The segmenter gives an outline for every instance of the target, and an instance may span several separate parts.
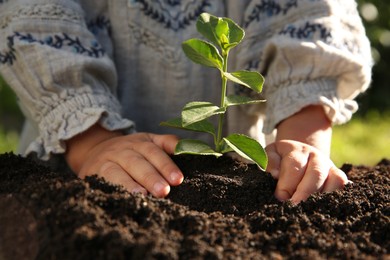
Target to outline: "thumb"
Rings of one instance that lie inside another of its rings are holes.
[[[277,151],[276,149],[276,145],[275,143],[271,143],[265,148],[268,158],[268,163],[266,171],[270,173],[274,177],[272,178],[278,179],[280,171],[281,157]]]

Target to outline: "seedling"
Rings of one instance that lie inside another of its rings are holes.
[[[187,57],[194,62],[209,67],[215,68],[220,71],[221,79],[221,96],[220,105],[218,106],[210,102],[200,101],[191,102],[185,105],[181,113],[181,117],[160,123],[162,125],[186,130],[209,133],[213,136],[215,148],[211,148],[208,144],[200,140],[186,139],[180,140],[175,149],[175,154],[184,154],[213,155],[219,157],[225,153],[234,151],[243,157],[255,163],[264,170],[268,164],[267,156],[262,146],[255,140],[245,135],[235,133],[223,138],[222,133],[225,115],[228,107],[239,105],[259,103],[264,101],[242,96],[232,95],[227,95],[227,82],[231,81],[249,88],[257,92],[261,92],[263,87],[264,79],[258,72],[242,70],[233,72],[228,72],[228,58],[230,50],[237,46],[242,40],[245,34],[244,30],[236,24],[233,20],[223,17],[217,17],[206,13],[202,13],[197,20],[196,26],[199,33],[209,41],[194,38],[183,42],[182,48]],[[213,116],[219,116],[218,125],[215,127],[208,119]]]

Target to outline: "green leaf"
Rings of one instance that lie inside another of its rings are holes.
[[[220,42],[215,32],[215,28],[217,27],[219,19],[218,17],[211,15],[207,13],[202,13],[198,18],[196,25],[198,32],[200,33],[207,39],[213,43],[218,46],[220,45]]]
[[[263,147],[255,140],[247,136],[240,134],[232,134],[227,137],[223,139],[231,148],[241,156],[255,163],[264,170],[266,169],[268,161],[267,155]]]
[[[215,136],[215,129],[213,124],[207,120],[203,120],[186,126],[183,126],[181,118],[177,118],[162,122],[161,121],[160,125],[163,126],[171,127],[185,130],[208,133],[214,136]]]
[[[209,102],[191,102],[187,104],[186,104],[182,111],[182,124],[185,128],[186,127],[197,122],[201,121],[214,115],[220,114],[225,112],[225,109],[217,106]]]
[[[228,40],[229,30],[229,26],[227,22],[221,19],[218,19],[218,22],[215,28],[215,31],[217,38],[221,44],[229,44],[229,38]]]
[[[199,39],[190,39],[182,43],[182,48],[187,57],[194,62],[205,66],[212,67],[222,70],[223,66],[223,59],[219,53],[219,52],[215,46],[207,42],[203,41]]]
[[[230,95],[228,96],[227,96],[225,101],[227,106],[242,105],[249,104],[253,104],[265,102],[265,100],[255,99],[246,96]]]
[[[223,18],[221,19],[225,21],[228,23],[229,27],[229,36],[228,36],[230,45],[231,44],[235,44],[235,45],[239,44],[242,40],[244,38],[245,34],[244,30],[236,23],[232,20],[228,18]]]
[[[235,46],[241,42],[244,37],[244,30],[239,26],[232,20],[228,18],[222,17],[217,17],[207,13],[202,13],[198,18],[196,26],[198,31],[207,39],[225,51]]]
[[[206,143],[199,140],[187,139],[181,139],[178,143],[175,149],[175,155],[184,154],[207,155],[213,155],[217,157],[222,156],[222,154],[215,151],[207,144]]]
[[[231,43],[229,44],[225,44],[223,45],[223,49],[228,50],[238,45],[238,43]]]
[[[263,76],[259,73],[254,71],[248,71],[242,70],[244,71],[238,71],[230,73],[226,72],[224,74],[228,79],[234,82],[247,87],[259,93],[262,91],[264,80]]]

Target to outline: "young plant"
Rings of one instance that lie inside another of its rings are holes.
[[[264,79],[258,72],[241,70],[233,72],[228,72],[228,59],[230,50],[237,46],[243,40],[245,32],[235,22],[228,18],[214,16],[207,13],[202,13],[198,19],[196,25],[198,32],[204,36],[209,42],[199,39],[190,39],[182,43],[182,48],[187,57],[194,62],[209,67],[215,68],[220,71],[221,79],[221,96],[220,105],[218,106],[210,102],[199,101],[191,102],[185,105],[181,113],[181,118],[174,119],[161,123],[161,125],[193,131],[204,132],[212,135],[214,140],[215,148],[211,148],[208,144],[199,140],[187,139],[180,140],[175,150],[175,154],[186,154],[213,155],[218,157],[225,153],[234,151],[243,157],[255,163],[264,170],[267,165],[267,156],[262,146],[255,140],[247,136],[240,134],[232,134],[226,137],[222,137],[224,118],[227,108],[231,106],[264,102],[264,100],[256,100],[248,97],[232,95],[227,95],[227,82],[231,81],[249,88],[257,92],[261,93]],[[219,116],[217,128],[207,119],[213,116]]]

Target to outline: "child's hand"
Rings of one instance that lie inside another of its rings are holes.
[[[312,105],[304,108],[300,111],[281,122],[277,128],[276,142],[266,147],[266,150],[269,157],[269,164],[267,169],[274,177],[278,179],[275,195],[279,200],[286,200],[291,199],[292,203],[297,203],[308,198],[311,193],[318,192],[327,192],[342,188],[348,181],[347,177],[344,172],[337,168],[330,159],[330,149],[332,130],[331,123],[325,114],[322,105]]]
[[[140,192],[145,194],[149,192],[157,197],[165,197],[170,192],[170,185],[179,185],[183,180],[183,176],[180,170],[171,159],[168,154],[172,154],[178,141],[177,137],[170,135],[159,135],[147,133],[139,133],[128,135],[124,135],[117,133],[108,131],[98,126],[95,126],[86,132],[73,138],[67,142],[68,149],[66,154],[66,158],[71,168],[82,178],[86,176],[96,174],[104,178],[111,183],[122,185],[130,192]]]
[[[281,140],[268,145],[266,149],[269,159],[267,171],[271,173],[274,178],[278,179],[277,186],[275,192],[275,197],[281,201],[290,200],[295,204],[307,199],[312,193],[319,192],[328,192],[343,188],[348,181],[346,174],[335,166],[329,157],[316,148],[307,144],[301,142],[288,140]]]

